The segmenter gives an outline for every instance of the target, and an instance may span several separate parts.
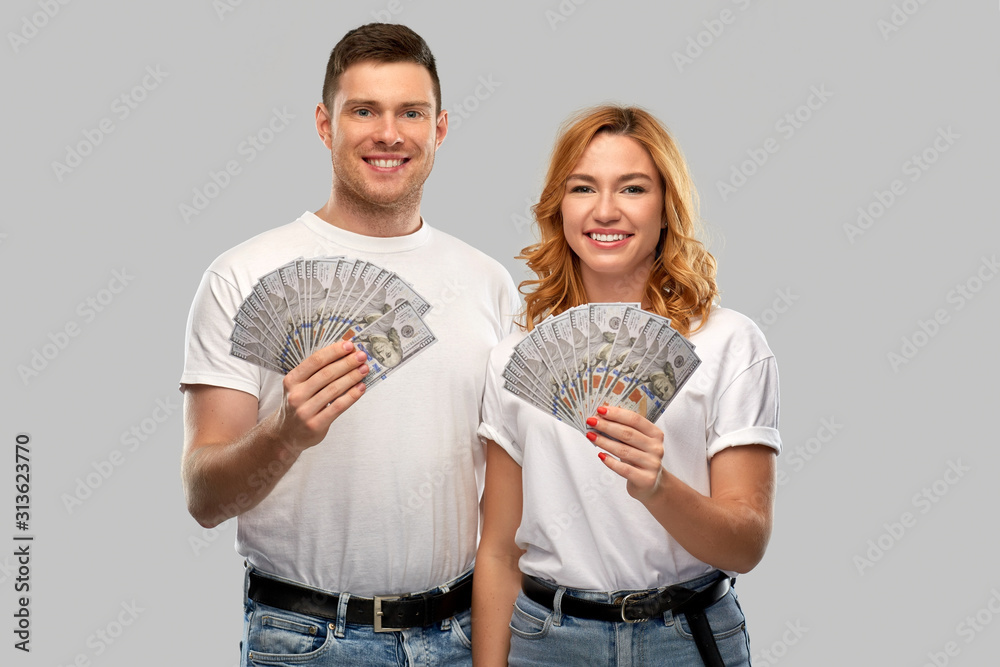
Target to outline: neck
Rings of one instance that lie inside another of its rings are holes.
[[[335,189],[327,202],[321,209],[315,212],[317,216],[333,226],[362,235],[376,237],[388,237],[403,236],[416,232],[422,225],[419,210],[419,196],[415,202],[399,202],[392,206],[381,206],[352,198],[338,197]]]
[[[644,299],[644,293],[646,282],[649,276],[653,261],[651,257],[627,273],[619,274],[594,273],[581,264],[581,277],[589,302],[639,302],[644,309],[650,306]]]

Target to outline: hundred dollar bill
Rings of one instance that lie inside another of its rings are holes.
[[[561,343],[570,343],[570,337],[568,327],[568,316],[564,313],[547,319],[534,328],[529,337],[533,338],[537,347],[544,353],[543,359],[547,360],[560,398],[573,413],[580,413],[580,406],[578,400],[578,391],[571,381],[571,371],[575,365],[572,359],[571,351],[563,349]],[[563,352],[570,353],[571,359],[568,364]],[[557,329],[564,331],[562,337],[557,333]]]
[[[658,347],[656,336],[665,326],[669,327],[664,319],[654,316],[646,318],[640,331],[634,336],[632,344],[619,366],[613,370],[609,377],[609,381],[604,393],[599,399],[601,404],[611,402],[622,395],[635,380],[637,371],[648,362],[647,355],[651,354],[652,349]]]
[[[540,392],[533,379],[522,367],[515,363],[508,363],[503,372],[502,376],[506,383],[517,389],[517,392],[507,386],[506,388],[510,391],[550,414],[576,427],[577,416],[569,412],[561,402],[554,400],[551,395],[547,398]],[[519,356],[515,351],[514,355]]]
[[[353,327],[343,336],[344,340],[352,340],[367,356],[370,370],[364,379],[365,386],[371,387],[384,380],[437,340],[409,302],[403,302],[372,323]]]
[[[608,354],[606,369],[601,385],[594,396],[594,408],[605,403],[605,396],[609,392],[624,368],[624,364],[644,326],[653,315],[636,307],[629,306],[625,311]]]
[[[575,413],[564,386],[558,370],[550,358],[546,345],[538,334],[539,326],[535,327],[531,334],[515,346],[515,350],[519,352],[542,385],[543,387],[541,395],[545,397],[545,403],[558,403],[564,406],[567,413],[571,414]]]
[[[651,393],[657,396],[661,402],[647,418],[653,422],[657,421],[678,392],[685,384],[701,362],[694,350],[694,346],[686,339],[678,334],[671,338],[665,347],[665,363],[658,360],[659,365],[650,364],[646,371],[648,379],[645,383]]]
[[[591,415],[598,405],[597,400],[604,385],[604,380],[613,362],[611,352],[627,308],[639,306],[638,304],[622,303],[591,303],[589,307],[590,331],[588,339],[588,365],[590,369],[589,380],[587,388],[588,400],[587,412]]]

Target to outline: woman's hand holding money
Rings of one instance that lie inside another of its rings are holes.
[[[331,423],[363,395],[365,386],[362,380],[368,372],[365,353],[356,349],[353,343],[347,341],[336,343],[317,350],[289,372],[283,379],[283,402],[275,414],[275,425],[285,442],[300,452],[324,440]]]
[[[642,503],[652,498],[662,486],[666,472],[662,466],[664,433],[646,418],[633,411],[613,406],[597,407],[598,416],[587,418],[587,425],[606,435],[591,431],[587,433],[587,439],[613,456],[600,451],[599,456],[607,467],[627,480],[627,492]]]

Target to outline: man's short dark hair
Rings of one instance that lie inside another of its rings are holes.
[[[339,41],[332,51],[328,62],[322,95],[322,99],[329,112],[333,113],[333,101],[337,91],[340,77],[348,67],[356,63],[367,61],[383,63],[411,62],[425,67],[429,72],[433,85],[437,113],[442,109],[440,86],[434,57],[425,41],[410,28],[399,24],[370,23],[351,30]]]

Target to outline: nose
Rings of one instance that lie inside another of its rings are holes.
[[[387,146],[391,146],[397,143],[401,143],[402,139],[397,122],[396,118],[390,114],[384,114],[374,129],[374,141]]]
[[[606,223],[618,220],[620,216],[620,211],[617,205],[614,192],[605,190],[599,193],[594,206],[593,215],[596,222]]]

